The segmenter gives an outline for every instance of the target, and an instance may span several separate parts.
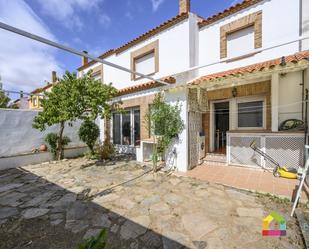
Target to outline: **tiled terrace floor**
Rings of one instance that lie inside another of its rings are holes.
[[[302,249],[304,246],[296,219],[290,216],[290,206],[286,203],[277,202],[269,198],[188,177],[177,177],[163,173],[154,174],[149,167],[140,165],[133,161],[119,161],[114,164],[96,165],[94,161],[79,158],[72,160],[68,160],[27,166],[20,168],[0,171],[0,249],[16,248],[39,249],[43,248],[54,249],[66,248],[71,249],[76,248],[76,244],[105,228],[108,233],[108,240],[113,248],[138,249],[144,248],[151,249],[163,248],[168,249],[265,249]],[[274,210],[283,215],[287,222],[288,236],[277,238],[268,238],[261,235],[262,219]]]
[[[208,181],[213,183],[217,183],[237,188],[255,191],[260,192],[264,192],[286,197],[291,199],[296,186],[300,181],[293,179],[277,178],[273,176],[272,172],[265,171],[257,169],[245,168],[233,166],[227,166],[209,165],[204,164],[195,168],[191,170],[186,173],[176,173],[183,176],[187,176],[199,179]],[[306,183],[303,192],[301,196],[301,201],[307,201],[309,198],[309,189]]]

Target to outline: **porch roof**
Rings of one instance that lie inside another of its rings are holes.
[[[271,60],[265,61],[263,62],[250,65],[229,70],[203,76],[189,83],[189,85],[198,85],[205,82],[226,78],[230,76],[234,76],[236,77],[242,75],[248,74],[265,71],[268,70],[275,68],[277,66],[283,68],[288,64],[297,64],[301,62],[302,61],[308,61],[309,63],[309,50],[308,50],[297,53],[293,54],[294,55],[285,56]]]
[[[159,83],[154,81],[149,81],[151,82],[148,82],[124,88],[118,90],[117,96],[122,96],[128,94],[145,90],[152,89],[163,85]],[[168,76],[170,77],[165,77],[161,79],[159,79],[163,81],[172,84],[176,83],[176,79],[174,77]]]

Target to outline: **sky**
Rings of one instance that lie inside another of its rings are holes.
[[[178,14],[179,0],[0,0],[0,21],[5,23],[74,48],[87,51],[91,54],[98,56],[108,49],[116,48],[129,41]],[[0,74],[4,89],[30,92],[36,88],[46,85],[51,78],[51,71],[55,70],[61,76],[66,70],[75,71],[81,64],[81,58],[48,46],[8,32],[0,29]],[[191,0],[191,12],[207,17],[217,13],[228,7],[242,0]]]

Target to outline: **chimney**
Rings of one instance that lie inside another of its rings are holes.
[[[88,64],[88,58],[84,56],[82,56],[82,66],[84,66],[84,65]],[[87,54],[89,53],[87,51],[82,51]]]
[[[183,14],[184,13],[189,13],[190,11],[190,0],[179,0],[179,15]]]
[[[57,76],[56,71],[52,71],[52,79],[51,83],[53,84],[56,83],[57,79]]]

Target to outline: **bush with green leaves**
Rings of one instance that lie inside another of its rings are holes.
[[[156,143],[153,150],[153,156],[154,170],[156,170],[156,166],[158,158],[158,155],[163,159],[167,149],[171,144],[174,138],[175,138],[182,132],[184,128],[184,124],[180,114],[181,110],[181,107],[178,101],[175,105],[167,104],[162,94],[158,93],[155,97],[152,105],[145,117],[146,124],[148,124],[148,129],[153,132],[154,138],[156,138]]]
[[[57,148],[59,140],[59,138],[58,134],[54,133],[48,133],[45,138],[45,141],[48,143],[50,152],[53,154],[53,158],[56,159],[57,153]],[[66,136],[63,136],[61,142],[63,147],[67,145],[71,142],[70,138]]]
[[[103,229],[97,237],[93,237],[86,239],[84,243],[78,245],[76,249],[112,249],[112,248],[107,242],[107,234],[105,229]]]
[[[85,120],[81,125],[79,131],[79,137],[88,147],[90,151],[91,155],[93,155],[95,154],[94,149],[95,144],[99,136],[100,132],[100,130],[97,124],[90,120]]]
[[[115,148],[114,148],[113,144],[106,139],[104,142],[97,145],[96,152],[98,156],[99,160],[104,161],[104,160],[108,160],[112,159],[113,156],[115,152]]]
[[[8,105],[10,101],[10,99],[5,93],[5,92],[0,89],[0,108],[8,108]]]

